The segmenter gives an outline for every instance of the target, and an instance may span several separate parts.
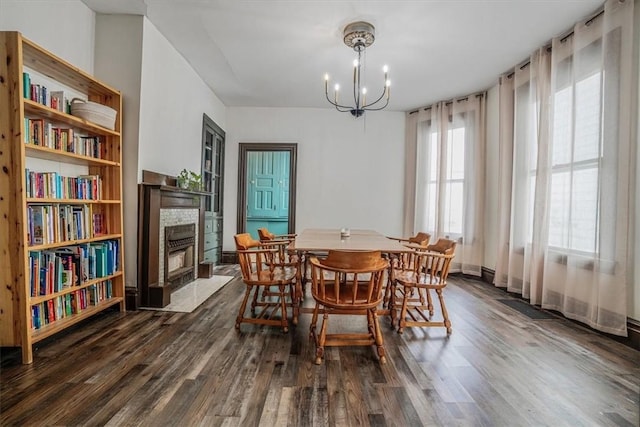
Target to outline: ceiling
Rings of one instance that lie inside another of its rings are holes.
[[[485,90],[496,84],[499,75],[525,60],[533,50],[569,30],[575,22],[592,15],[603,4],[603,0],[473,0],[351,1],[327,0],[81,0],[97,13],[146,15],[153,24],[186,59],[227,107],[329,107],[324,97],[324,74],[329,73],[332,82],[341,82],[341,99],[351,92],[352,64],[356,53],[342,43],[342,30],[347,23],[363,20],[376,26],[376,42],[366,50],[366,81],[370,97],[382,91],[383,80],[382,65],[388,65],[391,84],[391,99],[387,110],[407,111],[436,102]]]

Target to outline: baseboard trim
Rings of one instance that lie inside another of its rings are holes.
[[[224,251],[222,252],[222,256],[221,258],[222,264],[236,264],[240,261],[238,261],[237,252],[233,251]]]
[[[485,267],[481,267],[481,277],[483,281],[489,284],[493,284],[494,282],[495,275],[495,271]]]
[[[640,350],[640,321],[633,319],[627,318],[627,325],[628,337],[615,337],[614,339],[618,340],[619,338],[625,341],[619,341],[637,350]]]
[[[627,320],[627,326],[628,336],[624,337],[608,334],[594,329],[583,323],[569,319],[571,321],[588,328],[599,334],[606,336],[637,350],[640,350],[640,321],[629,318]],[[482,267],[482,272],[481,277],[484,282],[493,286],[495,275],[495,271],[486,267]],[[506,288],[497,288],[507,293]],[[555,311],[559,315],[563,315],[560,313]]]
[[[128,285],[125,289],[125,304],[126,310],[135,311],[139,308],[139,293],[137,288],[133,287],[128,287]]]

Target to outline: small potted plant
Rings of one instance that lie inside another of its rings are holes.
[[[176,178],[178,188],[187,189],[189,188],[190,178],[190,174],[188,170],[184,168]]]

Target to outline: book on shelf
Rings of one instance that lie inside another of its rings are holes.
[[[31,309],[32,329],[40,329],[42,325],[40,314],[40,306],[39,304],[37,305],[32,305]]]
[[[29,207],[32,229],[33,230],[31,234],[32,238],[31,244],[44,244],[44,223],[43,219],[44,213],[44,207],[41,205],[33,205]]]
[[[50,96],[51,107],[59,111],[63,112],[67,112],[66,107],[68,100],[66,96],[64,91],[60,90],[61,91],[51,91]]]
[[[55,254],[62,260],[62,264],[65,272],[68,272],[69,278],[68,286],[63,286],[63,288],[74,286],[81,286],[82,270],[82,264],[80,254],[72,248],[66,247],[64,248],[60,248],[55,251]]]
[[[31,144],[39,146],[46,146],[45,141],[45,123],[44,119],[39,119],[25,118],[25,142]]]
[[[28,72],[23,72],[23,97],[29,99],[30,97],[31,80]]]

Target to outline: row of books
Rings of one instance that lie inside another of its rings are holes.
[[[56,127],[51,123],[41,118],[28,118],[24,119],[25,132],[24,133],[24,143],[46,147],[53,149],[60,150],[64,152],[73,153],[99,159],[104,158],[104,148],[102,140],[99,136],[87,136],[76,134],[72,128],[66,128]]]
[[[77,314],[88,307],[97,305],[101,302],[113,297],[113,286],[111,280],[106,280],[97,284],[63,295],[48,300],[31,306],[31,326],[32,330],[36,330],[61,319]]]
[[[36,172],[25,168],[26,190],[26,196],[29,198],[72,199],[89,200],[100,200],[102,197],[102,178],[98,175],[81,175],[74,177],[63,176],[56,172]]]
[[[86,205],[44,205],[30,204],[27,209],[27,220],[28,230],[27,237],[29,245],[37,245],[86,239],[91,238],[94,234],[92,228],[92,213],[90,207]]]
[[[64,91],[49,91],[46,86],[39,84],[32,83],[30,74],[27,72],[23,72],[23,97],[63,112],[70,114],[70,101],[65,95]]]
[[[65,247],[54,250],[34,251],[29,251],[29,272],[30,294],[33,297],[50,295],[75,286],[80,286],[90,280],[108,276],[118,272],[120,265],[119,242],[114,240]]]

